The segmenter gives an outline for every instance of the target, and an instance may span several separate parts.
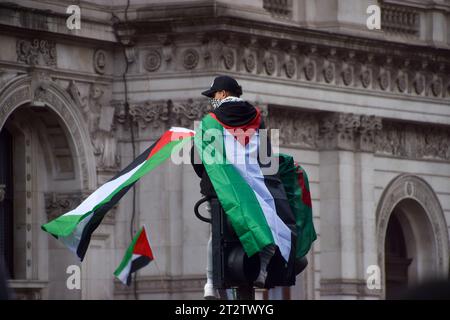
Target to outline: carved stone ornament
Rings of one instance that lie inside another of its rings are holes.
[[[272,130],[279,130],[279,142],[280,146],[285,146],[289,147],[313,149],[317,149],[318,132],[319,128],[317,118],[313,115],[307,112],[287,110],[280,108],[270,108],[270,115],[266,121],[266,126]]]
[[[276,64],[274,56],[270,55],[264,62],[265,70],[268,75],[270,75],[274,74],[276,66]]]
[[[414,87],[415,91],[418,95],[422,94],[425,88],[425,80],[423,75],[418,75],[414,81]]]
[[[383,130],[379,132],[376,144],[376,153],[411,159],[425,159],[450,160],[450,128],[442,126],[435,126],[431,127],[427,126],[399,123],[385,120],[383,124]]]
[[[52,193],[45,193],[45,205],[47,216],[48,222],[70,211],[75,208],[82,202],[83,196],[81,193],[67,193],[63,194],[54,192]]]
[[[379,76],[379,85],[382,90],[387,90],[387,89],[389,85],[389,76],[387,72],[382,72]]]
[[[97,49],[94,53],[94,60],[93,58],[94,65],[94,69],[96,73],[100,74],[104,74],[105,72],[106,65],[107,55],[105,51],[101,49]]]
[[[17,40],[16,45],[17,61],[25,63],[31,65],[35,65],[56,66],[56,59],[57,59],[55,42],[41,39],[36,39],[30,40],[20,39],[22,40]]]
[[[85,98],[80,96],[80,91],[74,81],[71,81],[67,90],[72,98],[82,111],[89,131],[94,154],[96,157],[98,170],[116,170],[120,164],[120,158],[117,152],[116,129],[114,122],[115,108],[107,104],[107,96],[105,93],[107,87],[97,84],[90,84],[88,94]]]
[[[327,83],[331,83],[333,81],[334,77],[334,68],[332,64],[330,62],[323,70],[323,74],[324,78]]]
[[[223,56],[224,64],[226,69],[232,69],[235,63],[235,57],[232,49],[225,49]]]
[[[60,193],[55,192],[45,193],[44,195],[46,212],[47,216],[47,220],[50,221],[74,209],[93,192],[87,190],[84,192]],[[114,224],[115,215],[117,206],[114,206],[108,213],[105,217],[103,223],[110,224]]]
[[[351,68],[346,67],[342,72],[342,75],[343,83],[347,86],[351,84],[353,79],[353,74]]]
[[[184,51],[183,58],[183,65],[185,68],[186,69],[190,70],[196,68],[198,64],[199,60],[199,56],[198,52],[194,49],[189,48]]]
[[[366,88],[369,87],[369,86],[371,82],[371,72],[368,70],[364,70],[361,74],[361,83],[365,89]]]
[[[309,81],[313,80],[313,79],[315,75],[315,64],[311,61],[305,65],[304,70],[305,78]]]
[[[434,96],[440,96],[442,92],[442,81],[441,83],[440,79],[436,79],[438,80],[433,81],[431,85],[431,89]]]
[[[397,79],[397,87],[400,93],[401,92],[405,92],[405,91],[407,87],[407,79],[405,74],[400,74]]]
[[[358,129],[360,125],[360,117],[350,113],[327,113],[322,116],[319,124],[320,146],[323,149],[343,149],[350,150],[354,149],[354,143],[355,133]]]
[[[130,106],[130,115],[133,122],[136,123],[141,130],[149,128],[164,128],[172,126],[192,127],[195,120],[199,120],[208,112],[212,110],[212,107],[208,101],[204,99],[198,100],[189,99],[187,100],[172,100],[146,101],[139,103],[132,103]],[[126,115],[122,106],[116,110],[116,118],[119,123],[125,124],[126,120]]]
[[[256,66],[256,59],[254,54],[250,54],[246,56],[244,60],[244,64],[247,72],[253,72]]]
[[[290,59],[286,62],[285,67],[286,76],[289,78],[291,78],[295,75],[296,69],[296,64],[294,59]]]
[[[171,33],[159,33],[149,41],[153,49],[145,49],[142,56],[143,70],[170,74],[172,71],[196,70],[215,73],[231,70],[244,73],[250,73],[260,76],[268,75],[292,82],[291,85],[304,82],[333,87],[351,87],[352,91],[361,91],[372,90],[431,99],[438,98],[445,100],[450,99],[449,89],[450,77],[450,60],[442,52],[430,47],[422,52],[411,51],[406,44],[401,45],[393,43],[387,45],[350,37],[343,39],[330,39],[329,35],[307,34],[307,41],[299,40],[287,33],[281,38],[269,27],[258,26],[260,32],[248,33],[235,30],[222,33],[211,31],[197,31],[179,38],[171,38]],[[383,45],[383,51],[378,49]]]
[[[149,52],[145,54],[144,61],[144,68],[148,71],[152,72],[157,70],[160,68],[161,64],[161,54],[156,50],[150,50]]]

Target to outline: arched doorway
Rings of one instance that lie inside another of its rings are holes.
[[[0,167],[2,184],[5,185],[5,199],[0,205],[5,223],[0,225],[4,247],[3,253],[11,280],[10,284],[15,292],[15,296],[20,299],[55,298],[56,287],[62,286],[62,277],[68,264],[78,264],[77,260],[54,240],[42,233],[39,226],[53,218],[49,214],[52,210],[51,206],[55,204],[51,195],[78,194],[81,198],[80,181],[80,174],[76,169],[76,157],[74,153],[74,147],[67,132],[57,114],[49,108],[44,106],[36,108],[26,104],[14,110],[0,131],[0,150],[7,152],[1,156]]]
[[[408,269],[411,263],[412,259],[408,257],[407,247],[401,224],[395,212],[394,211],[389,220],[386,234],[385,247],[385,262],[386,284],[386,299],[392,299],[400,296],[408,287]]]
[[[83,193],[96,187],[97,181],[94,156],[88,131],[81,113],[66,91],[53,82],[44,82],[34,83],[31,77],[21,76],[6,84],[0,91],[0,149],[3,156],[0,165],[0,171],[7,174],[0,178],[4,182],[5,198],[9,204],[1,207],[9,223],[1,227],[7,231],[0,240],[12,279],[9,284],[14,290],[17,298],[30,299],[50,298],[73,299],[81,298],[83,292],[79,290],[69,291],[66,287],[66,270],[69,265],[79,264],[78,259],[57,241],[41,231],[40,226],[57,215],[64,213],[64,208],[71,208],[82,199]]]
[[[407,290],[417,285],[433,279],[448,279],[449,255],[448,230],[446,221],[439,200],[430,185],[423,179],[414,175],[402,174],[396,178],[386,187],[380,200],[377,212],[377,228],[378,258],[382,271],[382,292],[384,298],[401,298]]]

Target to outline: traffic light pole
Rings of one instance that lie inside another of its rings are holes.
[[[223,293],[225,289],[233,288],[235,291],[235,299],[240,300],[255,300],[255,294],[252,281],[247,280],[248,275],[244,273],[244,260],[247,265],[254,267],[256,264],[259,269],[259,257],[258,260],[246,258],[245,254],[238,238],[234,232],[226,217],[225,213],[217,198],[203,198],[197,202],[194,208],[195,215],[202,221],[212,224],[213,278],[214,287]],[[209,219],[200,215],[198,211],[199,206],[206,201],[210,201],[211,211],[211,218]],[[239,273],[233,273],[233,266],[239,271],[243,271]]]
[[[255,300],[255,291],[253,287],[254,286],[241,286],[236,289],[236,299],[239,300]]]

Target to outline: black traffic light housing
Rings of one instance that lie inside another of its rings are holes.
[[[226,215],[217,198],[210,198],[211,208],[212,238],[213,260],[213,279],[214,287],[218,289],[223,289],[235,287],[242,287],[246,286],[253,287],[253,283],[256,279],[260,270],[260,263],[259,254],[248,257],[245,252]],[[284,260],[279,250],[277,249],[267,268],[268,273],[265,288],[271,288],[277,286],[290,286],[295,285],[295,277],[296,275],[294,249],[287,264]]]
[[[252,286],[258,275],[260,270],[260,263],[259,256],[255,255],[249,258],[246,254],[226,215],[217,198],[210,199],[211,207],[212,238],[213,260],[213,281],[215,288],[222,289],[244,286]]]

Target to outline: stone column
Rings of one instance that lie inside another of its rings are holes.
[[[321,297],[327,299],[357,299],[366,295],[365,272],[365,264],[376,264],[375,231],[375,209],[373,201],[373,156],[370,152],[373,148],[374,117],[370,117],[339,113],[330,113],[323,116],[320,120],[319,146],[320,150],[320,195],[321,217]]]
[[[360,240],[358,244],[357,251],[358,279],[366,281],[367,277],[374,271],[367,270],[371,266],[377,266],[376,214],[376,205],[374,197],[375,188],[374,159],[375,143],[377,135],[381,128],[381,119],[377,117],[363,115],[360,119],[360,126],[355,141],[355,174],[356,178],[355,183],[356,187],[355,189],[357,220],[356,224],[357,226],[356,232]],[[359,293],[359,297],[365,299],[373,299],[379,298],[379,291],[373,289],[369,289],[366,284]]]

